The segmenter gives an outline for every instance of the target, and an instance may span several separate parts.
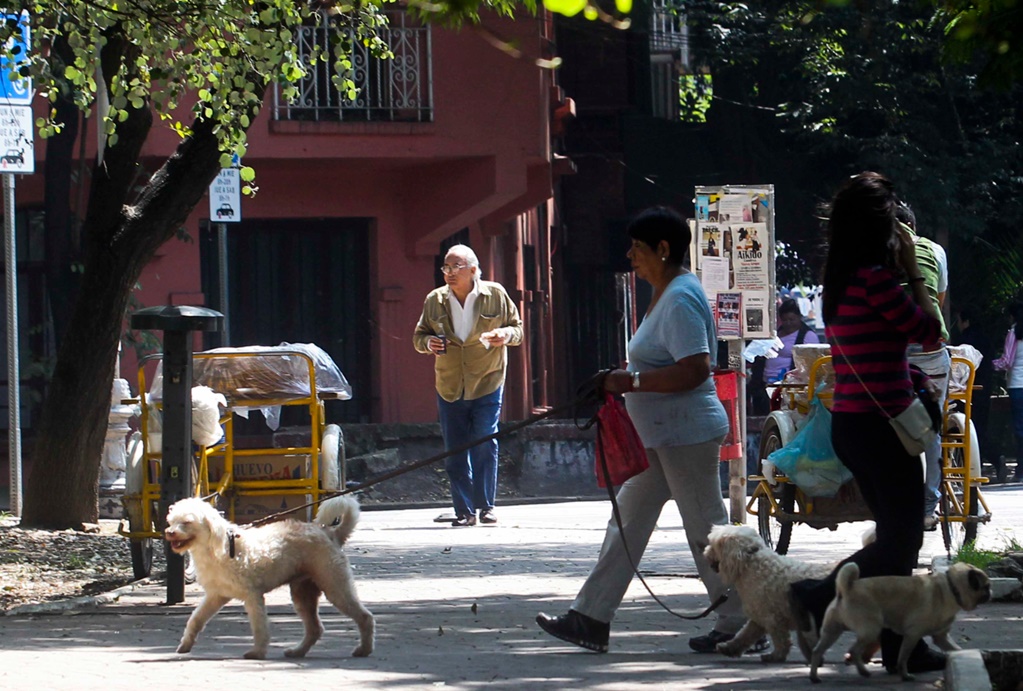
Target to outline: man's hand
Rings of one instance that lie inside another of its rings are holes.
[[[428,339],[427,344],[430,351],[436,355],[440,355],[446,353],[446,340],[431,335]]]
[[[944,389],[939,383],[929,377],[924,383],[924,387],[932,401],[939,401]]]
[[[507,336],[503,329],[495,329],[481,334],[480,341],[487,347],[495,347],[505,345],[508,340]]]

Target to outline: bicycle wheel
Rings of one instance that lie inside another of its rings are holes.
[[[758,498],[757,512],[758,516],[758,526],[760,535],[769,548],[773,549],[779,554],[786,554],[790,543],[793,523],[789,521],[780,521],[771,514],[771,502],[769,497],[762,496]],[[769,425],[762,434],[759,454],[761,461],[774,451],[782,447],[783,443],[779,429],[774,425]],[[789,483],[783,483],[779,486],[773,488],[772,492],[780,510],[786,513],[792,513],[795,505],[795,486]]]
[[[979,513],[978,487],[974,486],[970,487],[970,500],[966,501],[965,484],[962,477],[957,475],[952,475],[942,479],[941,490],[941,513],[943,538],[947,550],[975,541],[978,533],[979,523],[976,519]],[[948,468],[958,470],[966,469],[970,460],[965,457],[964,448],[953,448],[949,450]],[[964,434],[963,420],[954,417],[949,424],[949,433]],[[962,515],[965,521],[953,521],[948,519]],[[975,439],[976,434],[970,422],[970,432]],[[971,473],[978,470],[974,468]]]

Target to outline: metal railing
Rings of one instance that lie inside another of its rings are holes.
[[[653,0],[651,9],[650,42],[651,53],[670,52],[680,51],[679,58],[683,67],[689,67],[689,46],[688,27],[683,13],[678,7],[678,3],[672,0]]]
[[[298,84],[299,95],[290,103],[281,98],[279,87],[274,91],[274,119],[284,121],[367,122],[430,122],[433,118],[431,35],[429,26],[419,25],[403,11],[386,12],[390,24],[378,30],[380,37],[389,46],[394,58],[376,59],[360,41],[352,41],[353,79],[358,90],[356,98],[350,101],[339,93],[332,83],[334,56],[332,47],[328,59],[317,63]],[[318,26],[305,26],[297,33],[296,48],[303,59],[311,53],[313,46],[333,46],[330,33],[339,30],[324,17]]]

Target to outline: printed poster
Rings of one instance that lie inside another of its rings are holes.
[[[721,197],[718,206],[718,222],[724,224],[731,224],[744,222],[748,223],[753,221],[752,214],[752,197],[748,194],[726,194]]]
[[[742,337],[741,311],[742,297],[741,292],[719,292],[716,297],[716,309],[715,313],[717,334],[718,338],[737,337]]]
[[[715,223],[701,224],[700,229],[701,236],[700,241],[700,248],[701,262],[703,257],[720,257],[722,245],[722,232],[728,229],[723,229]]]
[[[734,283],[735,290],[765,292],[769,291],[769,253],[765,245],[767,238],[766,223],[731,224]]]
[[[722,257],[712,257],[708,256],[702,258],[701,281],[705,292],[709,295],[721,291],[727,291],[730,287],[730,272],[729,259]]]
[[[741,306],[742,310],[743,337],[753,339],[771,337],[770,328],[770,311],[771,305],[766,292],[747,292],[742,294],[743,298]]]

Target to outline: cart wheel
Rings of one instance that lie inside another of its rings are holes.
[[[758,525],[760,535],[769,548],[773,549],[779,554],[786,554],[790,543],[793,525],[791,521],[779,521],[771,515],[771,503],[768,497],[762,495],[758,500]],[[784,445],[778,427],[771,425],[764,431],[761,440],[759,455],[761,460],[765,458],[771,453]],[[793,513],[795,504],[795,486],[790,483],[784,483],[772,490],[780,509],[787,513]]]
[[[130,551],[134,577],[136,580],[149,577],[151,573],[153,560],[153,540],[150,538],[130,539]]]
[[[190,552],[184,555],[184,579],[186,584],[192,584],[196,582],[196,569],[194,560]]]
[[[320,467],[320,483],[322,491],[329,491],[333,492],[342,489],[342,483],[344,476],[345,451],[343,434],[339,425],[335,424],[326,425],[321,444]]]
[[[977,486],[971,487],[969,506],[964,502],[964,484],[961,480],[947,481],[943,479],[941,485],[940,508],[943,539],[947,551],[976,540],[978,534],[979,522],[975,520],[969,520],[962,522],[944,520],[957,512],[954,506],[962,506],[966,519],[979,515],[979,499]],[[954,468],[965,468],[968,461],[962,448],[954,448],[950,450],[949,465]],[[949,431],[963,433],[963,421],[954,417],[949,424]],[[948,492],[951,491],[956,501],[954,504]],[[975,436],[975,432],[971,429],[971,433]],[[971,473],[978,469],[972,468]]]
[[[790,544],[793,525],[791,521],[780,521],[770,515],[771,505],[768,497],[762,496],[758,500],[758,523],[760,535],[768,547],[774,549],[777,553],[782,555],[786,554]],[[786,513],[792,513],[795,503],[795,487],[789,483],[785,483],[774,492],[779,508]]]

